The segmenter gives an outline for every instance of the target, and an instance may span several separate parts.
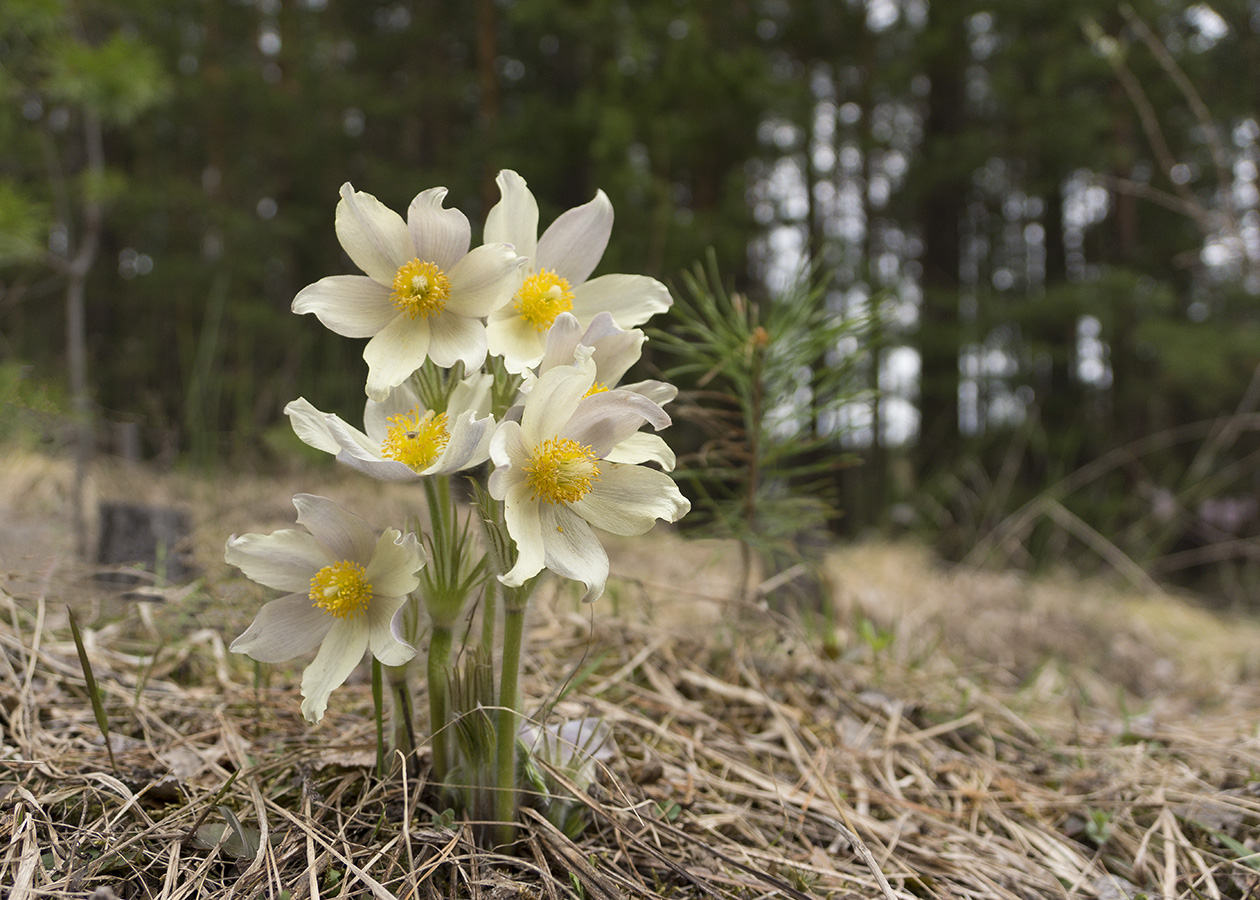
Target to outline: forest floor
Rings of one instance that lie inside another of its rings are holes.
[[[292,526],[292,493],[326,493],[378,525],[399,524],[419,492],[384,489],[326,468],[265,479],[224,471],[216,478],[153,472],[104,461],[94,468],[89,497],[176,505],[190,514],[195,582],[150,588],[107,581],[72,553],[69,465],[37,454],[0,451],[0,895],[14,900],[55,897],[675,898],[1245,898],[1260,893],[1260,623],[1207,611],[1184,597],[1135,593],[1105,582],[948,567],[910,543],[837,546],[828,557],[835,616],[825,627],[732,599],[738,555],[722,542],[687,540],[668,530],[610,543],[614,579],[604,599],[582,608],[562,586],[543,590],[530,616],[523,681],[527,710],[570,684],[552,716],[599,715],[612,725],[618,751],[583,802],[591,825],[573,841],[528,812],[513,855],[476,849],[471,827],[434,808],[429,786],[400,767],[377,776],[370,686],[361,672],[334,694],[325,721],[311,729],[298,714],[296,666],[256,667],[225,648],[249,622],[265,596],[221,561],[227,535]],[[94,718],[66,611],[75,613],[109,717],[109,749]]]

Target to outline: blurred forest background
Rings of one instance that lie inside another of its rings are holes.
[[[837,510],[829,524],[840,535],[913,528],[951,558],[1029,567],[1064,562],[1191,585],[1222,604],[1260,606],[1260,3],[1080,0],[591,0],[380,1],[376,0],[4,0],[0,23],[0,437],[72,447],[77,433],[101,452],[203,467],[282,465],[296,447],[280,409],[299,394],[354,421],[363,403],[361,347],[288,310],[295,292],[324,275],[352,272],[331,227],[338,188],[345,180],[401,210],[420,189],[443,184],[477,228],[497,196],[493,178],[503,166],[519,170],[540,200],[543,223],[604,188],[617,211],[613,240],[598,272],[645,272],[677,287],[711,247],[722,282],[764,310],[791,291],[803,264],[814,259],[816,321],[856,324],[803,360],[785,348],[762,439],[808,447],[811,493]],[[693,467],[707,439],[683,397],[672,441]],[[840,402],[820,402],[816,388],[843,370]]]

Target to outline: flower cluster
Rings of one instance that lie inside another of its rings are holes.
[[[372,196],[344,184],[335,215],[336,236],[361,273],[328,276],[298,292],[292,310],[313,314],[332,332],[366,340],[366,398],[361,429],[299,397],[284,407],[295,433],[305,442],[373,479],[424,484],[431,533],[378,532],[328,499],[304,494],[295,498],[301,529],[230,538],[225,558],[253,580],[286,593],[267,604],[231,648],[263,662],[282,662],[319,648],[302,679],[303,715],[313,723],[322,719],[330,696],[368,652],[385,667],[401,667],[415,655],[426,627],[430,629],[429,687],[435,770],[444,762],[440,733],[447,722],[444,676],[451,626],[465,599],[491,576],[517,613],[543,570],[583,583],[585,601],[603,594],[610,565],[598,534],[642,535],[658,520],[677,521],[690,507],[670,476],[676,457],[656,432],[671,423],[665,408],[677,390],[659,381],[619,382],[638,360],[646,336],[636,327],[672,304],[666,287],[647,276],[614,274],[591,277],[610,238],[614,210],[604,193],[558,217],[539,237],[537,203],[521,175],[505,170],[496,178],[502,198],[488,213],[481,245],[471,249],[471,226],[462,212],[444,207],[445,188],[426,189],[411,202],[405,219]],[[460,525],[446,480],[458,472],[481,478],[476,517],[486,528],[481,561],[467,565],[476,532]],[[517,649],[504,650],[499,706],[515,710]],[[505,758],[522,727],[513,721],[510,729]],[[516,633],[505,618],[504,641]],[[576,766],[594,765],[588,753]]]

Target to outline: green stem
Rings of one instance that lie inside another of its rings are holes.
[[[379,660],[374,655],[371,662],[372,682],[372,691],[376,732],[377,756],[377,776],[383,778],[386,771],[387,748],[385,743],[383,670]]]
[[[515,759],[520,665],[526,603],[514,602],[516,597],[510,597],[504,606],[503,649],[501,663],[499,709],[496,728],[497,735],[494,810],[496,843],[505,848],[516,840],[515,820],[516,810]]]
[[[488,655],[492,655],[494,650],[497,613],[497,601],[499,594],[498,580],[494,578],[487,578],[483,601],[481,646]]]
[[[430,639],[427,674],[430,715],[430,729],[432,744],[432,764],[434,780],[439,783],[445,783],[450,767],[450,755],[451,733],[449,727],[449,688],[448,681],[453,634],[451,626],[434,623]]]
[[[392,745],[395,750],[401,751],[406,760],[410,760],[416,748],[416,741],[414,727],[414,709],[411,696],[409,673],[409,666],[405,664],[401,666],[386,667],[392,704]]]

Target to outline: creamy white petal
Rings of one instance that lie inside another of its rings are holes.
[[[641,395],[614,389],[582,398],[569,420],[558,432],[562,437],[570,438],[585,446],[591,447],[597,457],[602,457],[618,444],[636,432],[647,422],[658,431],[670,423],[669,416],[659,406]]]
[[[521,423],[526,443],[532,447],[559,434],[577,410],[580,401],[594,383],[595,367],[592,361],[585,360],[578,366],[557,366],[542,374],[528,396],[525,404]]]
[[[434,264],[447,273],[468,251],[471,239],[471,228],[467,218],[459,209],[443,209],[442,204],[448,192],[443,186],[426,190],[415,197],[408,208],[407,224],[414,247],[414,257]]]
[[[605,461],[627,464],[638,464],[648,462],[658,463],[665,471],[672,471],[676,464],[676,454],[659,435],[642,432],[636,432],[618,443],[604,457]]]
[[[603,311],[609,311],[619,326],[627,328],[644,323],[653,315],[666,311],[672,304],[672,299],[667,288],[661,282],[648,276],[623,274],[610,274],[596,278],[574,287],[573,312],[580,320],[586,321]]]
[[[674,385],[656,380],[646,380],[638,382],[622,385],[619,389],[639,394],[662,406],[674,400],[678,394],[678,388]]]
[[[363,356],[369,367],[366,389],[367,395],[373,399],[384,400],[390,390],[398,386],[420,367],[429,354],[431,334],[430,320],[423,317],[412,318],[407,315],[399,315],[393,322],[368,342],[363,351]]]
[[[368,646],[368,629],[366,619],[360,616],[353,619],[336,619],[326,635],[315,658],[304,671],[301,686],[303,701],[301,708],[303,716],[312,723],[318,723],[322,718],[327,706],[327,700],[332,691],[343,684],[349,675],[362,659]]]
[[[366,579],[371,585],[374,596],[373,605],[380,598],[392,598],[401,597],[414,591],[419,585],[418,573],[425,563],[424,553],[415,534],[410,533],[403,535],[398,529],[388,528],[378,538],[370,560],[366,567]]]
[[[584,335],[582,325],[569,311],[559,314],[545,335],[545,352],[537,365],[540,373],[559,365],[572,365],[575,360],[575,352]],[[518,320],[525,322],[517,316]]]
[[[684,516],[691,506],[668,474],[638,465],[623,465],[605,462],[601,467],[600,477],[588,494],[573,505],[573,510],[596,527],[620,535],[638,535],[650,530],[658,519],[673,522]]]
[[[565,504],[539,503],[539,512],[542,537],[546,548],[545,559],[547,568],[564,577],[582,582],[588,587],[582,599],[585,602],[595,600],[603,593],[609,570],[609,562],[606,552],[586,521]]]
[[[303,398],[299,398],[285,405],[283,412],[289,417],[291,426],[296,435],[306,444],[327,453],[336,454],[340,449],[338,442],[332,437],[326,420],[328,415],[320,411]]]
[[[544,332],[539,332],[535,326],[508,308],[508,314],[493,313],[486,325],[488,352],[502,358],[507,371],[513,374],[519,374],[539,363],[544,351]]]
[[[478,465],[488,458],[490,442],[496,422],[488,416],[476,420],[472,411],[468,410],[458,416],[449,429],[449,441],[433,465],[423,471],[423,475],[445,475]]]
[[[415,656],[415,648],[395,636],[391,628],[392,620],[403,604],[411,601],[402,597],[375,600],[367,613],[369,650],[384,666],[396,666],[404,664]]]
[[[287,592],[309,591],[311,578],[323,567],[334,562],[326,548],[308,532],[292,529],[282,529],[268,535],[252,534],[230,537],[226,543],[225,560],[228,564],[240,569],[248,578],[264,586]]]
[[[514,245],[517,253],[526,258],[534,258],[537,243],[539,212],[535,197],[528,188],[525,179],[514,171],[505,169],[495,178],[502,198],[488,212],[483,231],[484,243],[504,242]]]
[[[294,313],[301,314],[314,313],[321,323],[336,334],[352,338],[371,337],[383,329],[398,316],[398,310],[390,300],[390,289],[363,275],[336,275],[326,277],[302,289],[293,300],[291,308]]]
[[[641,348],[647,337],[642,331],[635,329],[624,331],[618,329],[618,333],[607,335],[595,340],[584,338],[583,343],[595,348],[592,356],[597,368],[597,381],[607,387],[616,386],[624,375],[641,357]]]
[[[562,213],[547,229],[539,240],[535,260],[535,268],[553,270],[575,287],[587,279],[598,263],[608,243],[612,228],[614,216],[612,205],[603,191],[599,190],[591,201]]]
[[[483,244],[472,250],[447,272],[451,285],[451,293],[446,305],[448,311],[475,318],[484,317],[510,301],[520,284],[522,266],[527,262],[508,243]]]
[[[380,444],[374,441],[367,435],[345,422],[335,415],[325,415],[325,425],[329,434],[337,444],[337,453],[346,452],[360,459],[380,459]]]
[[[377,539],[370,526],[360,517],[344,509],[328,498],[310,494],[298,494],[292,499],[297,510],[297,522],[307,528],[318,543],[325,547],[335,561],[347,560],[363,565],[370,559]]]
[[[510,571],[500,576],[500,581],[509,586],[519,586],[542,570],[545,564],[546,554],[540,516],[540,502],[530,498],[530,488],[523,480],[508,487],[504,504],[505,523],[518,551],[517,561]]]
[[[265,603],[251,624],[229,647],[232,652],[245,654],[260,662],[273,663],[283,662],[312,651],[323,639],[335,619],[313,604],[308,592],[290,594]]]
[[[486,357],[486,338],[485,327],[479,319],[466,317],[448,310],[440,315],[432,317],[429,321],[430,337],[428,356],[438,367],[449,368],[462,359],[466,370],[479,369]]]
[[[494,376],[489,373],[478,373],[461,380],[452,390],[448,406],[448,415],[456,415],[465,411],[474,411],[476,419],[490,415],[492,402],[492,391],[494,384]]]
[[[351,469],[379,481],[394,483],[406,483],[418,480],[422,476],[409,466],[396,460],[381,458],[368,458],[343,450],[336,457],[337,461]]]
[[[357,191],[347,182],[340,188],[341,198],[336,208],[335,227],[338,239],[352,261],[368,276],[381,285],[391,287],[398,269],[413,258],[413,243],[406,224],[398,214],[384,205],[374,195]]]
[[[495,474],[527,464],[530,458],[531,449],[525,441],[520,424],[514,421],[504,421],[499,426],[490,442],[490,456],[496,467]],[[494,499],[504,500],[504,492],[495,493],[493,483],[490,490]]]

